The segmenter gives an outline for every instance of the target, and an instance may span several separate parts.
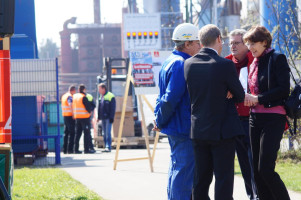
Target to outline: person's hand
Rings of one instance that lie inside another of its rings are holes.
[[[97,119],[97,123],[101,120]]]
[[[160,132],[160,130],[157,126],[155,119],[154,121],[154,129],[153,127],[152,131]]]
[[[114,122],[114,119],[109,119],[109,122],[112,123]]]
[[[244,105],[246,106],[250,106],[248,107],[253,106],[254,106],[258,104],[258,96],[253,95],[246,93],[245,96]]]
[[[233,96],[231,92],[229,91],[228,90],[226,98],[229,99],[233,98]]]

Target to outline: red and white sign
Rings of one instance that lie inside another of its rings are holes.
[[[141,73],[137,73],[135,74],[134,75],[134,79],[153,79],[154,74],[152,73],[143,73],[139,74]],[[135,81],[136,83],[136,80]]]
[[[150,80],[151,81],[141,81],[137,80],[136,82],[135,80],[135,84],[140,85],[153,84],[154,84],[154,81]]]
[[[150,64],[135,64],[134,63],[133,68],[137,70],[142,69],[152,69],[152,65]]]
[[[10,71],[10,51],[8,50],[0,50],[0,82],[1,86],[0,91],[0,143],[11,143],[11,98]]]

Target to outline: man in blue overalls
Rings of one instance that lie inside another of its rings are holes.
[[[184,23],[177,26],[174,30],[172,39],[175,44],[175,48],[172,53],[163,64],[159,76],[159,86],[160,92],[157,99],[155,111],[156,123],[154,130],[167,134],[171,150],[171,160],[169,170],[167,191],[169,200],[190,200],[192,191],[194,170],[194,159],[192,142],[189,136],[191,123],[190,118],[190,101],[184,76],[184,61],[199,52],[200,48],[201,48],[198,37],[198,27],[188,23]]]

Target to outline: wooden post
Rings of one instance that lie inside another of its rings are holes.
[[[121,116],[119,129],[118,134],[117,144],[116,149],[114,165],[114,170],[116,170],[118,157],[120,146],[121,138],[123,129],[125,114],[126,107],[128,95],[130,84],[132,70],[131,63],[130,63],[128,71],[126,83],[124,96],[123,103],[122,111]]]
[[[148,153],[148,157],[135,158],[123,159],[118,159],[122,134],[124,122],[126,106],[127,102],[128,94],[130,86],[130,82],[132,81],[133,83],[133,78],[131,72],[132,72],[132,68],[131,63],[130,63],[128,71],[126,83],[124,96],[122,109],[120,123],[118,134],[118,136],[116,150],[115,156],[114,165],[113,169],[116,170],[117,166],[117,162],[129,161],[138,160],[149,159],[151,172],[153,172],[153,169],[152,160],[149,148],[149,141],[146,128],[145,123],[143,108],[142,101],[140,95],[138,96],[140,103],[140,107],[142,114],[142,118],[143,130],[145,137],[145,141]]]
[[[4,37],[6,38],[0,38],[0,50],[10,50],[10,38],[8,37]]]
[[[3,40],[3,50],[10,50],[10,38],[9,37],[5,37]]]
[[[155,154],[159,138],[159,132],[156,132],[155,140],[152,154],[152,163],[154,160]],[[154,111],[154,109],[150,103],[145,96],[146,95],[142,95],[143,100],[145,101],[151,110],[153,113]]]
[[[148,132],[147,132],[145,120],[143,108],[143,103],[141,97],[141,95],[138,95],[139,100],[140,104],[140,110],[142,118],[142,124],[141,124],[143,128],[142,127],[145,138],[145,141],[147,149],[149,159],[150,163],[151,172],[153,172],[153,168],[151,156],[149,147],[149,143]]]

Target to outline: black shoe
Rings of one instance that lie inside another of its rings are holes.
[[[82,151],[74,151],[74,154],[82,154]]]
[[[96,150],[94,149],[90,149],[91,152],[96,153]]]
[[[96,152],[95,150],[87,150],[89,151],[84,151],[85,154],[92,154]]]
[[[111,152],[111,150],[107,148],[106,148],[101,152]]]
[[[68,151],[68,154],[74,154],[74,152],[72,151]]]

